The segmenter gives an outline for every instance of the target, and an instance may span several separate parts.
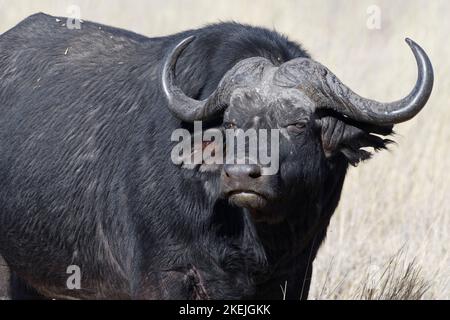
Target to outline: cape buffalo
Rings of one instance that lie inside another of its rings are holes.
[[[347,168],[371,157],[367,148],[385,149],[394,124],[411,119],[425,106],[433,88],[433,70],[426,53],[412,40],[407,39],[418,65],[418,81],[408,97],[391,103],[381,103],[361,97],[347,87],[325,67],[312,59],[300,46],[274,31],[233,23],[222,23],[159,38],[149,38],[126,31],[90,22],[80,22],[80,29],[67,28],[66,19],[37,13],[0,36],[0,253],[23,285],[12,288],[16,297],[28,296],[27,286],[44,298],[107,299],[307,299],[314,259],[339,200]],[[176,129],[194,132],[194,121],[202,121],[203,130],[279,129],[279,168],[276,174],[264,174],[265,166],[260,163],[193,164],[174,163],[171,155],[177,143],[170,138]]]

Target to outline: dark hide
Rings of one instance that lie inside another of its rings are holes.
[[[281,299],[286,284],[286,299],[307,298],[313,261],[324,238],[330,218],[337,205],[348,164],[368,158],[365,153],[359,153],[359,147],[385,148],[385,141],[370,135],[372,128],[359,127],[332,115],[315,115],[301,139],[302,147],[295,160],[281,165],[281,175],[297,182],[281,209],[286,219],[278,224],[256,223],[247,211],[233,206],[218,196],[218,172],[203,173],[178,167],[170,161],[172,131],[185,125],[169,113],[160,83],[161,66],[170,50],[180,41],[192,34],[197,38],[185,51],[177,66],[177,81],[185,93],[201,100],[212,93],[225,73],[243,58],[263,56],[277,66],[296,57],[309,57],[301,47],[275,32],[234,23],[223,23],[170,36],[150,39],[130,32],[84,21],[81,30],[68,30],[64,19],[38,14],[28,18],[0,37],[0,253],[12,269],[22,280],[49,298],[127,299]],[[67,290],[67,267],[75,264],[81,268],[81,290]],[[375,133],[389,134],[391,129],[376,128]],[[341,133],[333,138],[332,129],[338,127]]]

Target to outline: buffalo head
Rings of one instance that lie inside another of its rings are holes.
[[[433,72],[431,63],[423,49],[410,39],[406,39],[416,59],[418,67],[418,79],[411,93],[401,100],[388,103],[382,103],[364,98],[353,92],[323,65],[308,58],[297,58],[278,66],[267,59],[260,57],[249,58],[241,61],[225,74],[217,88],[206,100],[198,101],[186,96],[175,83],[175,66],[182,52],[194,40],[192,36],[178,44],[168,56],[163,69],[162,82],[169,108],[176,117],[185,122],[190,122],[217,119],[222,122],[223,129],[279,130],[279,169],[276,174],[265,174],[265,166],[258,162],[242,164],[226,163],[220,167],[220,182],[222,195],[236,205],[249,209],[257,219],[276,222],[283,217],[274,213],[281,206],[308,193],[321,192],[316,186],[327,182],[323,168],[332,168],[338,161],[355,165],[360,161],[369,158],[371,154],[365,148],[383,149],[389,141],[380,137],[391,134],[393,125],[411,119],[424,107],[431,93],[433,85]]]

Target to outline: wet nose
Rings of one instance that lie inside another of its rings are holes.
[[[247,164],[245,165],[225,165],[224,170],[227,177],[231,178],[240,179],[251,178],[255,179],[260,177],[261,175],[261,168],[259,165],[253,164]]]

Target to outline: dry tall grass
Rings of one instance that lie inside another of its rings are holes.
[[[340,279],[331,280],[332,263],[325,276],[324,283],[320,286],[316,283],[314,288],[319,289],[316,299],[345,299],[368,300],[418,300],[426,298],[437,298],[429,295],[431,287],[430,281],[424,279],[422,268],[418,266],[415,260],[409,261],[405,256],[403,250],[396,254],[382,267],[375,266],[370,264],[364,267],[362,272],[357,274],[356,278],[349,274]],[[347,284],[347,278],[351,279],[351,286]]]
[[[116,0],[52,0],[0,0],[0,32],[5,31],[30,14],[41,11],[56,15],[66,15],[69,4],[77,4],[81,9],[82,18],[125,28],[150,36],[163,35],[221,20],[232,20],[275,28],[303,44],[317,60],[325,64],[358,93],[375,99],[387,101],[398,98],[407,93],[415,81],[416,69],[414,59],[402,38],[409,36],[425,48],[434,64],[436,76],[435,90],[426,109],[412,121],[396,127],[398,145],[391,146],[391,152],[380,153],[371,161],[351,170],[348,176],[339,208],[332,221],[328,237],[315,263],[311,298],[354,298],[360,284],[365,282],[367,269],[381,270],[400,249],[404,248],[404,262],[414,260],[430,289],[414,297],[450,299],[450,259],[449,254],[450,232],[450,108],[449,104],[450,88],[450,48],[448,38],[450,27],[450,2],[446,0],[403,0],[399,1],[377,0],[314,0],[306,1],[282,0],[136,0],[132,1]],[[376,4],[381,10],[381,30],[369,30],[366,25],[368,6]],[[336,290],[323,296],[323,283]],[[408,262],[406,266],[407,277],[416,277],[416,272],[407,269]],[[364,289],[360,295],[366,297],[373,294]]]

